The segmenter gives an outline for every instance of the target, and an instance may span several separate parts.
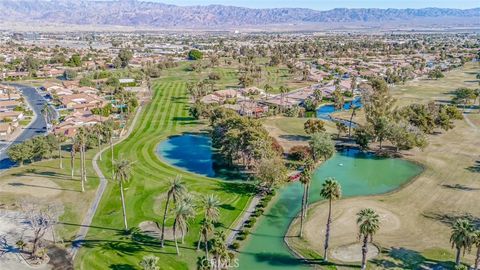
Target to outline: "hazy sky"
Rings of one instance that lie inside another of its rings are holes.
[[[290,7],[298,7],[315,9],[320,10],[325,10],[342,7],[353,8],[413,8],[434,7],[457,8],[463,9],[476,7],[480,7],[480,0],[149,0],[154,1],[178,5],[202,5],[217,4],[239,6],[255,8],[267,8]]]

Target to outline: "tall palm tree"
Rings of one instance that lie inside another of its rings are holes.
[[[303,237],[304,218],[305,219],[307,215],[308,196],[310,183],[311,182],[313,166],[312,167],[313,161],[310,160],[312,159],[308,159],[305,163],[303,171],[301,173],[300,177],[300,181],[303,185],[304,189],[303,192],[301,209],[300,226],[299,237]]]
[[[113,167],[114,159],[113,139],[114,131],[114,122],[111,120],[110,120],[103,123],[103,132],[104,138],[108,140],[110,145],[111,154],[112,174],[112,178],[114,174],[114,165]]]
[[[126,159],[120,159],[122,160],[115,161],[114,164],[114,172],[115,172],[114,176],[114,180],[119,184],[122,206],[124,222],[124,226],[125,230],[128,230],[127,218],[126,211],[124,193],[123,184],[129,181],[130,179],[131,170],[132,166],[132,162]]]
[[[339,199],[341,196],[341,187],[339,183],[332,177],[326,179],[324,183],[322,184],[322,188],[320,192],[320,195],[325,199],[329,200],[329,208],[327,221],[326,228],[325,240],[324,249],[324,261],[328,261],[327,253],[329,245],[330,228],[331,224],[332,201],[335,200]]]
[[[463,253],[472,246],[473,239],[474,227],[468,219],[457,219],[453,225],[452,229],[452,233],[450,239],[450,243],[452,244],[452,248],[456,248],[456,258],[455,262],[456,266],[460,266],[460,258],[463,248]]]
[[[195,206],[195,199],[193,195],[190,193],[186,192],[182,195],[181,199],[181,203],[186,204],[192,207],[193,209]],[[180,227],[181,237],[181,243],[184,244],[184,238],[186,234],[188,231],[188,227],[184,228],[185,227]]]
[[[202,221],[200,231],[200,238],[198,242],[197,249],[198,251],[200,248],[201,239],[203,236],[203,239],[205,247],[205,256],[208,261],[209,254],[208,245],[208,234],[214,230],[214,226],[213,221],[211,221],[207,219],[204,218]]]
[[[203,235],[204,240],[206,256],[208,260],[208,233],[212,230],[213,226],[213,222],[217,221],[219,216],[219,210],[220,202],[216,195],[211,194],[203,197],[201,203],[202,208],[204,212],[204,217],[202,223],[202,227],[200,233],[200,237],[197,246],[197,250],[200,250],[201,239]]]
[[[65,141],[65,139],[66,139],[64,135],[60,133],[56,134],[55,133],[56,142],[58,145],[59,164],[59,168],[62,169],[63,169],[63,159],[61,150],[62,146],[62,145]]]
[[[473,269],[476,270],[480,269],[480,229],[474,232],[472,238],[472,245],[474,245],[475,246],[477,250],[476,253],[476,257],[474,267]]]
[[[366,258],[368,250],[368,241],[373,242],[373,236],[379,229],[380,224],[379,215],[372,209],[368,208],[360,210],[357,214],[357,224],[359,227],[359,236],[358,234],[359,240],[363,238],[362,253],[362,264],[361,269],[364,270],[366,269]]]
[[[181,230],[183,231],[187,231],[189,225],[188,221],[195,216],[195,212],[192,206],[192,205],[182,201],[177,206],[176,204],[175,213],[175,217],[173,227],[173,236],[175,244],[177,255],[179,255],[180,254],[177,241],[176,233],[177,227]]]
[[[93,128],[93,132],[94,132],[97,139],[98,152],[100,152],[100,150],[103,138],[104,130],[104,126],[101,124],[96,124]],[[99,155],[99,159],[101,162],[102,158],[102,155]]]
[[[214,238],[213,243],[212,253],[213,253],[215,264],[213,268],[214,269],[221,269],[222,262],[223,262],[229,259],[228,251],[226,243],[226,237],[224,231],[217,231]]]
[[[181,176],[177,175],[175,179],[171,181],[167,192],[167,198],[164,211],[161,234],[161,247],[164,247],[164,235],[167,213],[169,206],[170,199],[173,199],[174,203],[176,203],[186,191],[186,189],[185,185],[181,180]]]
[[[75,138],[72,138],[72,142],[71,146],[70,155],[71,173],[71,179],[75,178],[74,177],[75,161],[76,150],[77,146],[77,141],[76,143]]]
[[[81,176],[82,192],[84,192],[85,191],[84,184],[86,181],[86,176],[85,151],[85,147],[87,138],[86,137],[86,131],[82,126],[78,131],[75,137],[75,141],[80,151]]]

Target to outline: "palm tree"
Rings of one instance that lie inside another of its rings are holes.
[[[82,192],[84,192],[85,191],[84,184],[86,181],[86,172],[85,155],[86,135],[86,131],[82,126],[78,131],[75,138],[75,141],[80,151],[81,171],[81,178]]]
[[[359,108],[353,104],[353,100],[352,103],[351,107],[352,111],[349,122],[349,129],[348,131],[349,135],[348,135],[350,140],[351,137],[351,132],[353,121],[352,123],[353,119],[353,118],[356,114],[356,110]]]
[[[110,120],[103,123],[103,132],[104,138],[108,140],[110,145],[111,155],[112,173],[112,178],[114,174],[114,165],[113,167],[114,159],[113,138],[114,130],[114,122]]]
[[[75,159],[77,143],[75,140],[75,138],[72,138],[72,141],[70,154],[71,172],[71,179],[75,178],[74,177],[75,161]]]
[[[176,232],[177,227],[181,229],[179,230],[186,231],[187,231],[188,227],[188,221],[195,216],[195,212],[193,208],[190,204],[184,202],[180,202],[177,206],[176,204],[175,213],[175,217],[173,227],[173,236],[175,244],[177,255],[179,255],[180,254],[177,241]]]
[[[305,162],[304,168],[302,172],[301,171],[300,182],[303,184],[304,188],[302,199],[300,226],[299,237],[303,237],[304,218],[305,220],[307,213],[308,198],[309,188],[312,176],[313,161],[311,159],[307,159]]]
[[[476,230],[473,234],[472,241],[472,245],[474,245],[477,249],[476,253],[476,257],[474,267],[473,269],[476,270],[480,269],[480,229],[478,230]]]
[[[213,222],[217,221],[219,216],[219,210],[220,202],[216,196],[210,193],[210,195],[203,197],[201,202],[204,213],[204,217],[202,223],[202,227],[200,233],[200,238],[197,245],[197,250],[200,250],[201,239],[203,235],[204,240],[206,256],[208,260],[208,234],[213,228]]]
[[[193,208],[195,207],[195,199],[193,195],[190,193],[186,192],[182,195],[181,199],[181,203],[189,205]],[[181,237],[181,243],[184,244],[184,238],[186,234],[188,231],[188,227],[186,228],[180,227]]]
[[[324,261],[328,261],[327,253],[329,244],[330,228],[331,223],[332,201],[335,200],[339,199],[341,196],[341,187],[339,183],[334,179],[336,178],[330,177],[332,178],[327,178],[323,184],[322,183],[322,188],[320,192],[320,194],[324,199],[328,199],[329,201],[329,208],[327,221],[326,228],[325,240],[324,251]]]
[[[215,236],[213,241],[213,245],[212,252],[214,256],[215,262],[216,262],[213,268],[214,269],[221,269],[221,265],[222,261],[228,260],[229,258],[226,242],[226,237],[224,231],[217,231],[216,233],[215,231]]]
[[[128,230],[127,217],[126,213],[125,200],[124,195],[123,184],[129,181],[130,180],[130,176],[132,164],[132,162],[126,159],[120,159],[122,160],[115,161],[114,164],[114,172],[115,172],[114,176],[114,180],[119,184],[122,206],[125,230]]]
[[[372,209],[368,208],[360,210],[357,214],[357,224],[359,227],[359,236],[358,234],[359,240],[363,238],[362,253],[362,264],[361,269],[364,270],[366,269],[366,258],[368,250],[368,241],[373,242],[373,236],[379,229],[380,224],[379,215]]]
[[[94,133],[97,138],[98,152],[100,152],[101,145],[102,143],[104,130],[104,126],[100,124],[96,124],[93,128]],[[102,155],[99,155],[99,159],[101,162],[102,158]]]
[[[285,104],[285,96],[289,91],[290,90],[286,87],[282,85],[282,87],[281,85],[279,89],[281,96],[281,101],[282,107],[281,111],[283,112]]]
[[[474,227],[468,219],[457,219],[453,225],[452,229],[452,233],[450,239],[450,243],[452,244],[452,248],[456,248],[456,258],[455,262],[456,266],[460,266],[460,257],[463,248],[463,253],[472,246],[473,239]]]
[[[159,266],[157,266],[159,259],[159,258],[153,255],[147,255],[149,256],[144,256],[141,262],[140,261],[140,265],[143,269],[144,270],[160,270]]]
[[[59,168],[62,169],[63,169],[63,161],[61,149],[63,141],[64,143],[66,139],[64,135],[60,133],[57,134],[55,134],[56,141],[58,145],[59,164]]]
[[[164,237],[165,225],[169,203],[171,198],[173,199],[174,203],[179,200],[181,196],[185,193],[186,189],[185,185],[181,180],[181,176],[177,175],[175,179],[171,181],[170,182],[169,188],[167,192],[167,198],[165,207],[162,225],[161,240],[161,247],[164,247]]]

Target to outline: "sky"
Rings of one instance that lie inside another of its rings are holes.
[[[292,7],[309,8],[319,10],[327,10],[335,8],[420,8],[429,7],[452,8],[456,8],[465,9],[469,8],[480,7],[480,0],[149,0],[168,4],[183,5],[202,5],[217,4],[257,8],[269,8]]]

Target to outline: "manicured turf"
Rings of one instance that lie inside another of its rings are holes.
[[[155,150],[158,143],[170,135],[193,129],[197,124],[188,115],[188,111],[185,82],[174,78],[161,80],[156,86],[152,102],[144,108],[133,132],[127,139],[115,147],[115,156],[129,159],[135,162],[133,169],[131,182],[126,186],[125,191],[129,226],[133,227],[146,220],[161,221],[165,199],[164,195],[166,191],[169,180],[180,173],[187,184],[187,189],[196,195],[213,193],[219,196],[222,204],[221,209],[221,229],[229,227],[241,212],[249,200],[250,195],[244,184],[224,182],[187,173],[172,167],[160,161],[156,154]],[[191,269],[195,267],[197,256],[204,255],[195,251],[195,244],[199,235],[199,227],[200,215],[191,221],[191,226],[184,244],[180,244],[180,256],[175,255],[174,243],[167,240],[165,249],[160,249],[158,241],[141,237],[135,237],[136,241],[130,236],[124,235],[122,229],[123,224],[122,219],[120,198],[118,186],[113,183],[109,183],[86,240],[85,245],[77,256],[75,261],[76,269],[137,269],[139,263],[143,256],[153,254],[159,257],[162,269]],[[108,179],[110,176],[110,152],[107,150],[100,165]],[[167,224],[172,225],[174,219],[170,218]]]

